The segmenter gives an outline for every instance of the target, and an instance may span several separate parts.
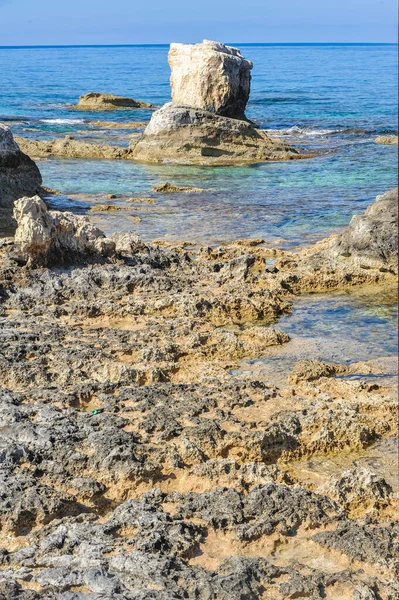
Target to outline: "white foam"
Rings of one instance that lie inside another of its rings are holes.
[[[309,127],[301,127],[296,125],[289,128],[283,129],[270,129],[266,130],[269,134],[278,136],[282,136],[286,135],[288,136],[305,137],[324,136],[333,134],[338,132],[331,129],[313,129]]]
[[[77,119],[55,118],[53,119],[41,119],[41,122],[45,123],[54,124],[67,124],[69,125],[80,124],[84,123],[84,119]]]

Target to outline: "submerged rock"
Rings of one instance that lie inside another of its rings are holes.
[[[237,48],[230,47],[218,42],[204,40],[203,42],[195,45],[189,44],[171,43],[168,59],[171,70],[170,82],[173,102],[211,112],[224,116],[241,119],[245,118],[245,109],[249,98],[252,63],[244,58]]]
[[[14,201],[27,194],[34,194],[39,191],[42,180],[40,172],[37,166],[27,155],[23,153],[13,137],[11,130],[0,122],[0,218],[2,226],[0,230],[6,229],[12,226],[12,214]]]
[[[87,111],[90,110],[112,110],[124,108],[153,108],[152,104],[144,102],[121,96],[117,96],[112,94],[90,92],[81,96],[80,96],[78,104],[74,108]]]
[[[154,113],[142,137],[132,143],[132,158],[138,161],[159,163],[202,164],[236,164],[295,159],[304,157],[295,148],[275,138],[271,138],[263,131],[257,129],[250,123],[217,115],[213,113],[172,103],[168,103]]]

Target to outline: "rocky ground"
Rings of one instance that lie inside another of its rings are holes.
[[[19,200],[14,210],[18,226],[15,239],[3,241],[0,248],[0,378],[1,384],[0,599],[125,600],[239,600],[303,598],[345,600],[393,600],[398,598],[399,551],[398,496],[382,476],[356,465],[318,484],[297,475],[295,462],[307,457],[349,456],[397,433],[397,402],[394,391],[371,380],[344,378],[350,371],[373,372],[373,365],[328,365],[315,361],[299,362],[282,388],[255,376],[234,376],[229,373],[241,358],[266,355],[270,346],[288,343],[289,337],[277,327],[279,316],[295,308],[295,295],[310,291],[328,291],[360,285],[392,285],[397,276],[397,190],[380,197],[363,216],[354,218],[346,231],[297,254],[264,248],[257,240],[244,240],[214,249],[203,247],[193,256],[181,246],[163,248],[142,243],[134,234],[117,234],[108,239],[84,217],[48,211],[39,197]]]

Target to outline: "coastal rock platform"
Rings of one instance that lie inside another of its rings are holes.
[[[215,248],[201,247],[194,259],[183,249],[169,249],[143,243],[136,234],[118,234],[96,253],[89,252],[74,217],[66,215],[63,230],[56,229],[57,214],[47,210],[38,198],[23,199],[16,205],[17,237],[0,245],[0,354],[1,408],[0,453],[2,465],[0,481],[0,597],[9,600],[247,600],[301,598],[355,600],[394,600],[398,595],[399,554],[398,493],[382,475],[357,464],[363,452],[379,441],[392,439],[397,433],[397,400],[392,389],[375,380],[344,378],[348,365],[328,365],[319,361],[297,365],[285,386],[251,375],[231,374],[240,358],[266,355],[270,347],[288,345],[290,337],[275,325],[279,316],[295,308],[295,296],[308,291],[350,290],[361,284],[390,285],[398,281],[391,266],[397,251],[397,235],[391,240],[374,222],[386,218],[376,202],[364,217],[372,246],[382,248],[378,261],[365,266],[355,257],[364,250],[348,230],[297,253],[267,248],[245,239]],[[297,465],[303,459],[327,461],[339,455],[343,464],[333,477],[326,467],[318,480],[311,480]],[[351,365],[350,372],[375,372],[373,364]],[[341,254],[341,244],[354,240],[349,253]],[[390,207],[397,192],[384,199]],[[266,267],[272,256],[275,261],[273,268]]]

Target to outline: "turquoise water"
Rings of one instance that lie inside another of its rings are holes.
[[[379,194],[396,184],[397,147],[374,144],[376,135],[397,132],[396,80],[397,45],[242,45],[242,53],[254,62],[251,96],[247,114],[261,126],[304,148],[325,150],[326,154],[314,159],[291,163],[272,163],[250,167],[205,168],[139,165],[124,161],[47,160],[39,162],[45,184],[66,194],[85,194],[68,205],[84,213],[90,204],[104,201],[104,194],[121,194],[117,202],[125,206],[126,196],[148,195],[154,185],[167,180],[210,190],[198,195],[153,196],[157,203],[140,210],[141,223],[136,223],[126,217],[137,213],[128,211],[98,219],[106,231],[135,228],[144,238],[184,238],[209,244],[244,236],[262,236],[267,242],[289,247],[307,244],[345,226],[354,212],[362,211]],[[68,106],[77,102],[79,95],[89,91],[106,91],[160,104],[170,100],[167,46],[132,46],[128,47],[0,48],[0,120],[7,122],[16,134],[36,138],[53,138],[67,133],[82,138],[127,145],[132,130],[104,130],[93,125],[93,121],[148,121],[152,112],[146,110],[132,110],[98,113],[84,113],[71,110]],[[66,199],[52,198],[53,205],[68,206]]]
[[[247,166],[209,168],[203,167],[138,165],[128,161],[112,161],[49,159],[39,163],[45,185],[62,191],[64,195],[50,197],[51,207],[86,213],[89,207],[106,202],[129,209],[113,214],[90,213],[90,217],[107,233],[117,230],[135,230],[146,240],[162,237],[202,243],[211,245],[241,237],[263,237],[267,244],[288,248],[303,246],[341,230],[349,221],[353,213],[362,212],[376,196],[397,184],[397,147],[376,145],[374,141],[377,135],[397,133],[397,45],[325,45],[241,45],[242,53],[254,63],[251,94],[247,115],[260,126],[296,145],[324,152],[315,159]],[[133,129],[108,129],[96,125],[95,121],[149,121],[150,110],[128,110],[89,113],[71,110],[80,95],[89,91],[101,91],[125,95],[159,105],[170,100],[167,46],[126,47],[0,48],[0,121],[6,122],[16,135],[44,139],[71,134],[77,138],[128,145]],[[255,364],[284,378],[297,359],[313,357],[334,362],[357,361],[380,357],[393,357],[397,351],[395,293],[384,299],[372,294],[364,297],[341,295],[317,296],[300,299],[295,303],[293,314],[282,319],[279,325],[291,335],[292,342]],[[154,185],[165,181],[203,188],[207,191],[196,194],[158,194],[151,192]],[[130,196],[150,196],[156,203],[135,205],[127,201]],[[116,200],[104,199],[107,194],[117,194]],[[140,223],[130,219],[140,216]]]
[[[346,293],[314,294],[297,298],[294,304],[292,313],[279,319],[277,326],[290,335],[291,340],[286,344],[270,349],[267,355],[259,359],[243,361],[238,373],[258,371],[266,378],[272,377],[274,381],[284,385],[288,375],[297,361],[305,359],[315,359],[330,363],[350,364],[375,360],[377,368],[373,374],[368,374],[368,370],[359,369],[362,379],[367,375],[370,379],[382,384],[397,384],[398,366],[397,358],[398,344],[398,320],[397,287],[392,288],[383,290],[374,288],[350,291]]]

